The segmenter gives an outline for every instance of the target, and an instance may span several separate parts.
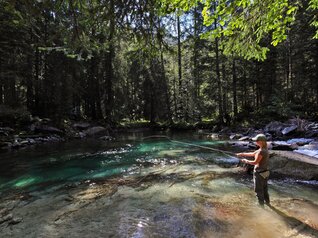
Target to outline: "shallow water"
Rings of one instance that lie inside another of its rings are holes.
[[[253,190],[252,178],[237,166],[238,160],[232,156],[194,146],[198,145],[221,149],[228,149],[222,141],[213,141],[194,135],[174,135],[174,140],[195,144],[191,145],[173,142],[167,138],[147,138],[142,140],[143,135],[125,135],[114,142],[82,141],[38,147],[12,153],[3,154],[0,161],[0,188],[2,199],[0,207],[13,207],[12,214],[23,219],[21,223],[11,226],[0,225],[6,237],[181,237],[318,237],[318,189],[317,181],[305,181],[288,178],[277,180],[270,180],[269,187],[273,207],[262,209],[257,206]]]

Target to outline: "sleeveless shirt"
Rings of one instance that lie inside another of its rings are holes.
[[[262,157],[262,159],[259,163],[257,168],[255,165],[254,171],[261,172],[268,170],[269,153],[268,149],[263,148],[259,150],[261,151],[259,152]]]

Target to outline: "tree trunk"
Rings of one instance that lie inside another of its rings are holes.
[[[26,94],[27,100],[27,107],[29,110],[29,111],[33,112],[34,108],[34,94],[32,69],[32,62],[30,54],[29,56],[28,54],[27,60],[27,64],[28,68],[26,69],[28,73],[27,72],[26,80],[26,84],[27,90]],[[32,53],[32,58],[33,58],[33,54]],[[32,36],[32,31],[31,34]],[[32,39],[31,40],[32,42]]]
[[[180,99],[179,104],[180,110],[178,110],[180,114],[179,113],[179,118],[182,118],[183,116],[183,102],[182,79],[182,64],[181,47],[181,35],[180,22],[180,18],[178,14],[177,16],[177,29],[178,47],[178,79],[179,101]]]
[[[178,109],[177,111],[177,93],[176,89],[177,91],[176,87],[177,88],[176,86],[177,82],[175,81],[177,81],[175,76],[174,75],[173,86],[173,93],[174,109],[174,114],[177,118]]]
[[[217,37],[215,40],[215,53],[216,73],[216,77],[218,88],[218,103],[219,119],[221,124],[224,124],[224,119],[222,103],[222,84],[220,74],[220,69],[219,48],[219,40]],[[215,20],[214,23],[215,29],[217,26],[217,20]]]
[[[233,57],[232,66],[232,75],[233,79],[232,84],[233,100],[233,109],[234,119],[236,119],[238,114],[237,96],[237,80],[236,69],[235,60]]]
[[[256,66],[255,75],[256,80],[255,84],[256,88],[256,107],[259,108],[261,104],[262,98],[261,92],[260,77],[261,79],[260,74],[260,66],[258,62],[256,62]]]
[[[115,15],[114,0],[110,0],[110,24],[108,41],[109,45],[108,50],[105,54],[105,71],[106,69],[105,78],[105,87],[106,85],[105,94],[106,92],[105,99],[105,113],[106,119],[108,123],[112,123],[113,121],[113,108],[114,104],[113,85],[113,68],[114,48],[114,44],[115,22]]]
[[[199,52],[198,45],[198,19],[197,6],[195,6],[194,13],[194,38],[193,57],[193,73],[194,91],[193,95],[194,99],[194,111],[193,113],[195,119],[196,116],[200,117],[197,119],[201,120],[200,115],[198,115],[197,116],[197,112],[200,112],[199,97],[199,85],[198,66],[198,50]]]
[[[3,90],[4,84],[4,79],[3,70],[3,66],[2,66],[3,64],[1,54],[0,57],[0,105],[4,103],[3,99],[4,95],[3,96],[4,92]]]
[[[95,120],[97,118],[96,111],[96,90],[95,86],[96,78],[96,65],[95,56],[97,55],[93,55],[90,62],[90,78],[88,82],[88,91],[89,95],[88,96],[90,112],[91,118]]]
[[[35,85],[34,98],[34,113],[37,114],[37,113],[40,109],[40,102],[39,104],[40,98],[40,84],[39,80],[40,72],[40,58],[38,46],[38,40],[36,43],[35,55],[34,68],[34,76],[33,81]]]
[[[291,35],[289,31],[288,36],[286,41],[287,47],[287,51],[286,49],[287,58],[286,56],[287,61],[286,70],[286,96],[285,94],[286,101],[290,101],[290,98],[289,93],[291,85],[292,79],[292,58],[291,39]]]
[[[161,55],[160,53],[161,61],[161,68],[163,80],[163,88],[165,96],[166,107],[167,109],[168,119],[169,123],[172,123],[172,119],[171,108],[169,92],[168,84],[168,80],[165,73],[164,58],[163,53],[162,42],[159,42],[160,49]],[[159,21],[159,29],[160,27],[160,19]]]
[[[318,110],[318,43],[316,40],[316,63],[315,61],[316,65],[315,64],[316,72],[316,80],[315,78],[316,86],[316,103],[317,105],[316,106]]]

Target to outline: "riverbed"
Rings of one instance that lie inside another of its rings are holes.
[[[269,182],[269,191],[271,198],[271,207],[260,208],[257,204],[253,189],[252,176],[246,173],[242,167],[238,166],[238,159],[229,154],[203,148],[208,147],[219,150],[234,151],[223,140],[209,140],[199,135],[180,134],[166,135],[123,134],[113,141],[90,140],[66,142],[58,144],[40,146],[3,154],[0,161],[0,191],[1,237],[220,237],[318,237],[318,181],[301,179],[286,175],[273,177]]]

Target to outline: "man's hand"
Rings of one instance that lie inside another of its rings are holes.
[[[243,157],[243,153],[237,153],[236,156],[239,157]]]

